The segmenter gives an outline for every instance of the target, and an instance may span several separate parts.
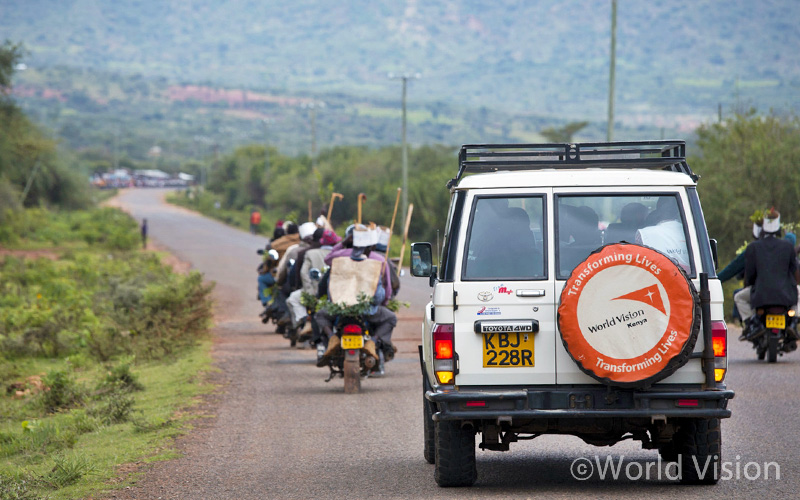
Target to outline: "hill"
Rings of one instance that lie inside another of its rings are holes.
[[[610,32],[610,2],[593,0],[481,1],[351,0],[346,2],[254,0],[220,2],[213,0],[117,0],[10,0],[1,7],[0,29],[8,39],[23,42],[30,53],[25,62],[32,71],[20,73],[16,83],[41,98],[44,92],[66,92],[72,95],[98,80],[127,80],[141,86],[137,94],[114,94],[112,86],[94,90],[96,104],[168,97],[164,102],[175,103],[177,94],[187,95],[187,86],[203,87],[181,102],[197,104],[221,89],[273,96],[265,100],[237,104],[225,99],[214,104],[236,110],[240,120],[269,118],[288,123],[275,109],[286,109],[285,99],[319,99],[349,111],[328,123],[354,143],[397,141],[396,127],[386,132],[387,116],[396,121],[401,86],[387,77],[390,72],[421,72],[421,79],[409,82],[409,105],[437,124],[434,131],[411,130],[411,140],[420,143],[471,137],[522,140],[535,136],[536,126],[514,124],[505,117],[522,117],[521,121],[585,120],[602,125],[607,109]],[[800,35],[791,21],[800,15],[800,2],[789,0],[713,0],[618,1],[616,119],[634,137],[637,129],[666,129],[671,136],[689,134],[696,125],[734,107],[751,104],[761,110],[795,108],[800,84],[800,67],[797,63]],[[64,75],[85,75],[61,89],[46,81],[56,68]],[[497,117],[483,131],[473,125],[489,114]],[[284,147],[301,151],[299,138],[286,136]],[[585,134],[602,139],[601,125]],[[356,116],[360,124],[357,131],[348,128]],[[287,127],[298,132],[308,124]],[[337,132],[322,140],[337,141]],[[463,123],[470,112],[474,121]]]

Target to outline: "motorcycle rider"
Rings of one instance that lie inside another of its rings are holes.
[[[332,231],[321,228],[317,228],[312,239],[310,247],[299,253],[295,265],[295,275],[301,286],[290,294],[287,300],[287,305],[291,313],[293,329],[297,329],[305,318],[303,329],[298,332],[298,342],[305,342],[312,332],[311,318],[308,316],[306,308],[301,302],[302,293],[305,292],[316,296],[318,289],[318,281],[313,280],[310,275],[310,270],[314,268],[321,270],[324,268],[324,258],[341,238]]]
[[[780,213],[772,207],[766,214],[762,226],[762,237],[748,245],[745,251],[745,286],[752,286],[749,304],[740,299],[736,304],[745,322],[741,340],[753,340],[765,332],[764,327],[754,320],[754,312],[757,308],[771,305],[776,306],[795,307],[798,301],[798,289],[797,284],[800,279],[800,271],[794,247],[788,240],[780,238]],[[797,333],[791,328],[786,328],[788,333],[797,339]]]
[[[359,262],[368,259],[377,260],[383,264],[382,268],[383,272],[377,286],[369,310],[363,318],[374,327],[372,333],[376,343],[382,349],[387,360],[392,358],[396,350],[391,342],[392,332],[397,322],[397,316],[385,306],[391,296],[391,285],[386,282],[391,280],[388,275],[389,271],[384,258],[371,250],[377,242],[377,234],[362,225],[356,225],[345,239],[342,246],[338,249],[334,248],[324,259],[333,263],[334,258],[348,256],[353,260]],[[323,308],[314,315],[324,338],[328,339],[328,346],[325,352],[317,361],[317,367],[326,366],[329,358],[340,348],[340,343],[335,341],[332,330],[334,318]],[[347,248],[347,239],[352,240],[352,248]],[[377,353],[370,352],[374,357],[378,358]]]
[[[277,323],[279,327],[285,327],[291,324],[291,315],[287,305],[286,300],[290,294],[300,284],[294,284],[289,281],[289,275],[300,251],[309,248],[313,239],[314,232],[317,228],[313,222],[308,222],[301,224],[298,228],[298,237],[299,241],[295,244],[288,247],[278,263],[276,273],[276,283],[279,288],[279,292],[276,297],[276,301],[281,302],[282,308],[282,313]],[[284,335],[288,337],[288,333]]]

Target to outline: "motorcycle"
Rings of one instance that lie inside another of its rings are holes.
[[[797,349],[798,334],[797,329],[798,319],[794,309],[783,306],[767,306],[756,309],[752,327],[757,333],[750,339],[753,343],[759,360],[766,360],[770,363],[776,362],[778,357]]]
[[[368,323],[360,317],[343,317],[338,318],[333,329],[334,334],[328,342],[340,342],[340,349],[336,350],[328,359],[327,365],[330,371],[326,383],[338,376],[344,378],[344,387],[345,393],[356,393],[360,391],[361,378],[367,378],[385,375],[385,363],[394,357],[394,350],[392,346],[387,347],[375,343],[370,334]],[[317,359],[321,359],[326,349],[325,345],[320,341],[317,345]]]

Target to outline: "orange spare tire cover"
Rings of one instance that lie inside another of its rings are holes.
[[[603,383],[625,387],[646,387],[668,376],[687,362],[696,342],[700,324],[699,298],[694,286],[677,264],[657,250],[639,245],[619,243],[605,246],[594,252],[573,270],[562,292],[558,309],[558,326],[566,350],[584,372]]]

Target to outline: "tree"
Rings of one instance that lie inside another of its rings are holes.
[[[10,93],[12,86],[12,79],[16,66],[23,54],[23,50],[21,44],[13,44],[10,40],[6,40],[0,48],[0,94],[7,95]]]
[[[0,211],[17,208],[23,193],[25,206],[56,205],[69,208],[84,206],[90,203],[87,180],[67,166],[56,153],[56,143],[40,131],[14,103],[10,96],[12,80],[16,65],[22,55],[21,45],[6,41],[0,48],[0,195]]]
[[[733,257],[735,250],[748,240],[752,223],[748,219],[755,210],[774,207],[780,211],[782,222],[797,221],[800,217],[800,122],[796,116],[779,116],[773,113],[759,117],[754,109],[743,113],[738,113],[721,123],[703,125],[697,131],[700,156],[689,160],[693,170],[702,177],[698,187],[710,236],[718,240],[721,263]]]

